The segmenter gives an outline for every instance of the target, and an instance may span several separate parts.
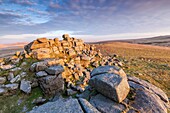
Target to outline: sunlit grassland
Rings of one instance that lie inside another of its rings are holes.
[[[149,46],[147,45],[132,44],[119,42],[112,42],[110,43],[96,44],[97,49],[100,49],[102,54],[105,55],[110,55],[117,54],[122,62],[124,62],[124,71],[128,74],[126,75],[136,76],[149,82],[155,85],[160,88],[170,97],[170,48],[166,47]]]

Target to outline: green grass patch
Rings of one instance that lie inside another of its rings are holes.
[[[43,96],[43,94],[40,88],[37,87],[37,88],[32,89],[32,90],[31,94],[26,94],[20,91],[18,91],[18,93],[14,95],[10,96],[0,96],[0,113],[23,113],[23,111],[24,105],[27,109],[28,112],[30,110],[36,105],[32,104],[32,102],[33,100],[41,96]],[[20,104],[19,102],[20,100]]]

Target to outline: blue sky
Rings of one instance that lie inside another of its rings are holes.
[[[170,35],[170,0],[0,0],[0,43],[5,43],[22,42],[29,41],[33,40],[38,37],[50,37],[48,38],[60,37],[64,33],[68,33],[72,36],[84,39],[86,41],[114,40],[115,39],[139,38],[163,35]]]

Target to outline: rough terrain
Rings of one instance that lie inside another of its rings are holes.
[[[163,53],[169,51],[170,49],[166,48],[120,43],[118,42],[114,43],[110,43],[90,45],[83,42],[83,40],[71,37],[67,34],[63,35],[63,40],[42,38],[39,38],[31,42],[24,47],[24,51],[17,51],[14,55],[5,58],[1,58],[0,63],[0,104],[0,112],[5,113],[14,113],[23,112],[38,113],[45,112],[54,113],[52,112],[61,113],[113,113],[111,112],[120,113],[139,113],[137,112],[146,113],[165,113],[169,112],[169,100],[167,95],[169,95],[169,75],[169,54]],[[155,75],[152,75],[154,71]]]

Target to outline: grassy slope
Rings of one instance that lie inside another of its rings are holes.
[[[165,91],[169,98],[170,96],[170,84],[169,86],[170,80],[170,48],[164,47],[150,46],[146,45],[132,44],[120,42],[114,42],[110,43],[96,44],[98,50],[99,48],[104,55],[109,55],[116,54],[120,56],[120,60],[121,59],[125,61],[125,65],[124,70],[127,74],[141,78],[155,85]]]

